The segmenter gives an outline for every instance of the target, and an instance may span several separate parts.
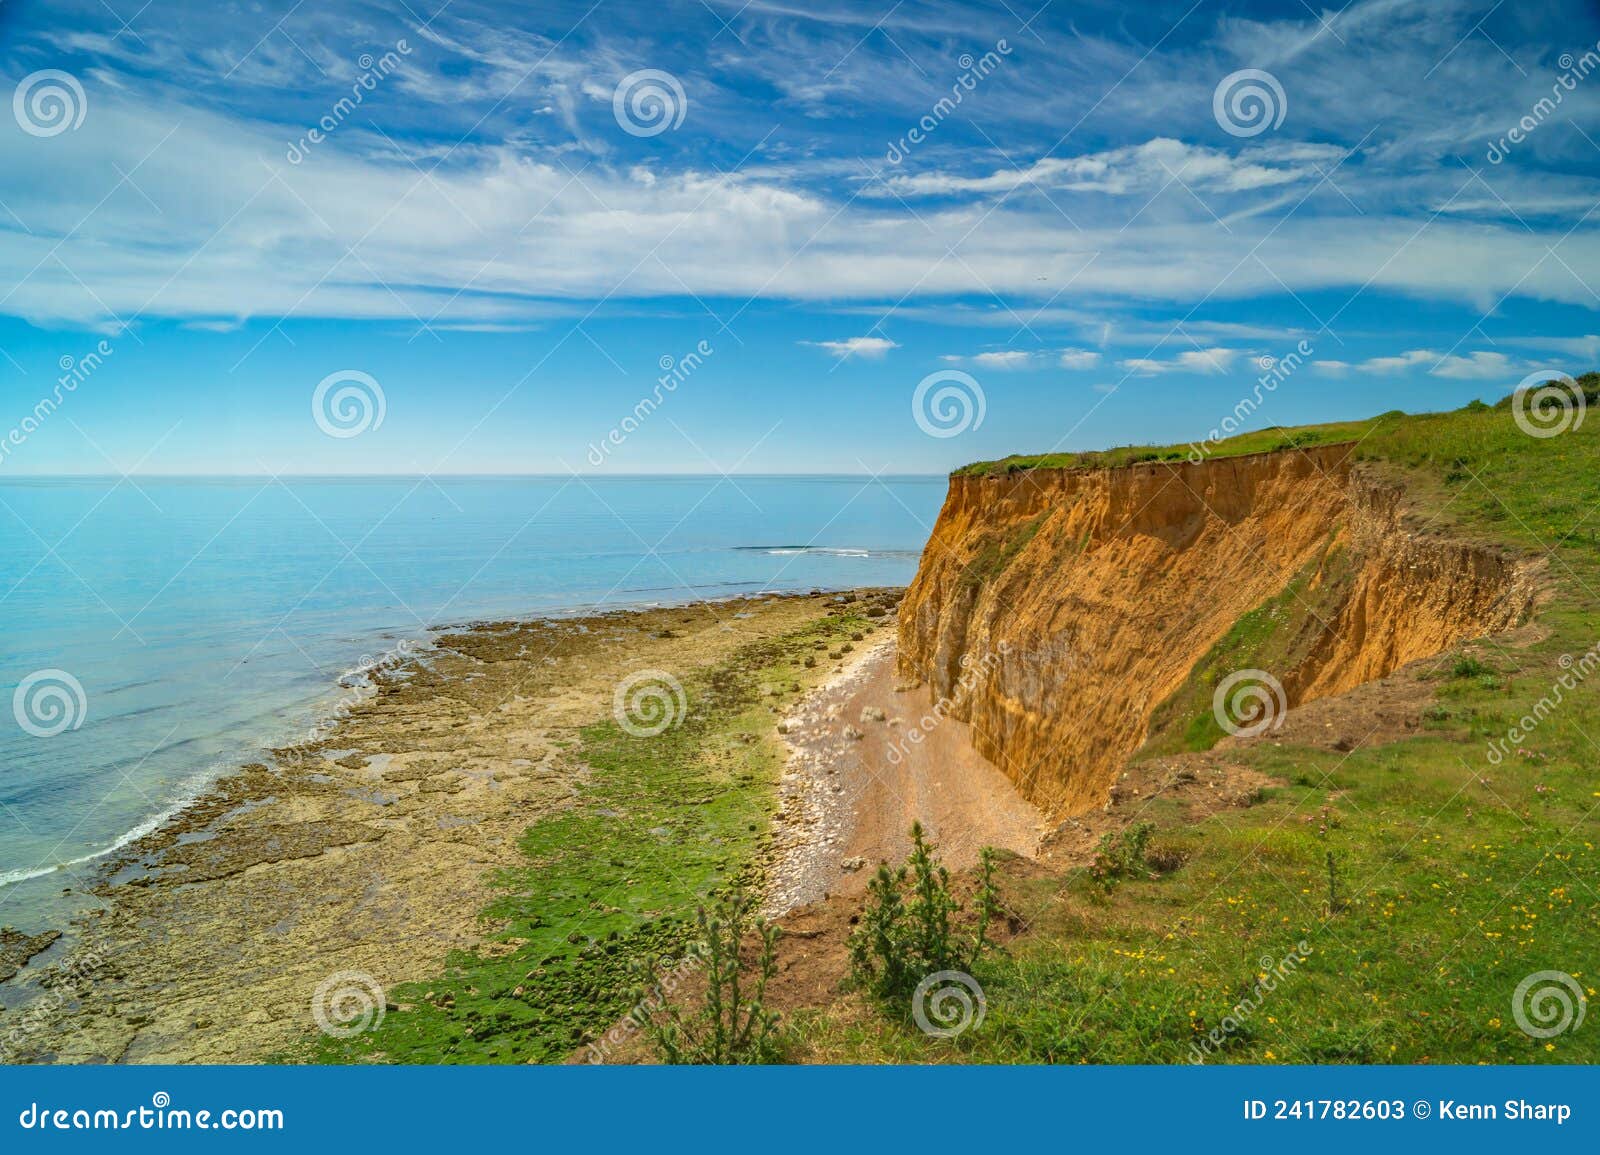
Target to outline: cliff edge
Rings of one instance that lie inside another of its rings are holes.
[[[998,476],[956,474],[899,617],[899,676],[927,682],[952,715],[971,724],[973,743],[1037,805],[1060,817],[1102,805],[1119,765],[1154,738],[1207,745],[1223,732],[1210,720],[1213,688],[1244,663],[1266,676],[1280,708],[1340,692],[1470,638],[1510,628],[1530,612],[1536,588],[1533,563],[1494,548],[1432,536],[1408,525],[1404,490],[1351,463],[1350,445],[1328,445],[1200,461],[1143,463],[1112,468],[1035,469]]]

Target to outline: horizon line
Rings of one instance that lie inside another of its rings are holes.
[[[153,480],[216,480],[269,481],[278,479],[318,480],[548,480],[661,479],[738,479],[832,478],[845,479],[900,478],[945,478],[958,466],[941,472],[832,472],[828,471],[704,472],[681,471],[627,472],[429,473],[425,472],[391,473],[208,473],[42,473],[0,474],[0,484],[22,481]]]

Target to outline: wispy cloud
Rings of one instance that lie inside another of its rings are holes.
[[[971,359],[974,364],[985,368],[998,369],[1025,369],[1035,360],[1030,352],[1014,351],[993,351],[978,353]]]
[[[991,350],[969,355],[943,355],[940,360],[955,364],[967,364],[991,370],[1035,370],[1051,368],[1082,370],[1093,368],[1100,363],[1100,353],[1090,350],[1069,348],[1061,350]]]
[[[856,357],[861,359],[876,360],[884,358],[890,350],[899,347],[896,343],[886,338],[871,336],[858,336],[836,341],[808,341],[800,343],[824,349],[840,358]]]
[[[1464,355],[1441,353],[1426,349],[1414,349],[1397,355],[1374,357],[1362,362],[1358,367],[1361,372],[1371,374],[1398,374],[1420,369],[1433,376],[1462,380],[1510,379],[1524,371],[1527,365],[1501,352],[1480,350]]]
[[[965,176],[939,171],[908,175],[895,175],[864,188],[864,195],[914,197],[966,194],[1005,194],[1026,186],[1122,196],[1163,187],[1175,182],[1206,191],[1239,192],[1263,189],[1316,178],[1323,168],[1338,163],[1346,151],[1334,145],[1294,144],[1261,146],[1234,154],[1169,138],[1157,138],[1138,145],[1066,158],[1043,157],[1025,168],[1001,168],[981,176]]]
[[[159,317],[234,323],[257,316],[402,319],[457,326],[526,324],[573,304],[672,298],[890,303],[897,317],[943,314],[956,323],[1033,329],[1045,366],[1095,369],[1091,345],[1117,349],[1136,372],[1218,372],[1232,366],[1231,345],[1280,340],[1256,301],[1320,293],[1405,295],[1488,310],[1510,296],[1591,309],[1595,292],[1573,271],[1600,268],[1600,222],[1577,211],[1600,198],[1600,177],[1582,135],[1549,125],[1531,147],[1497,168],[1460,163],[1526,104],[1531,82],[1506,61],[1547,49],[1558,16],[1527,24],[1520,43],[1471,35],[1479,15],[1463,0],[1357,0],[1325,26],[1308,12],[1189,23],[1151,52],[1115,23],[1041,14],[1035,23],[1073,51],[1038,52],[1005,5],[948,6],[910,0],[881,24],[844,5],[692,3],[650,21],[540,20],[526,11],[499,21],[447,7],[423,26],[372,8],[336,3],[299,10],[283,36],[202,5],[152,6],[125,35],[114,24],[45,30],[6,49],[25,62],[68,55],[91,84],[91,114],[80,130],[47,140],[0,132],[0,213],[0,310],[47,324]],[[949,117],[927,149],[873,178],[864,162],[949,90],[962,49],[1016,36],[1017,58],[983,83],[981,115]],[[1224,139],[1211,115],[1211,89],[1229,67],[1293,67],[1284,129],[1253,140]],[[616,126],[610,97],[625,72],[662,63],[679,73],[690,105],[682,130],[641,141]],[[289,165],[284,152],[348,87],[360,56],[405,36],[416,46],[402,70],[304,164]],[[1182,326],[1202,349],[1173,356],[1144,308],[1183,318],[1197,300],[1218,316]],[[1474,380],[1505,368],[1493,358],[1451,355],[1435,374]],[[840,357],[883,356],[890,349],[840,341],[817,343]],[[1599,87],[1562,107],[1575,122],[1600,104]],[[683,51],[685,26],[706,31],[705,51]],[[1448,349],[1460,332],[1406,338]],[[1552,351],[1593,358],[1600,347],[1578,344]],[[1058,149],[1061,124],[1079,126]]]
[[[1151,375],[1176,372],[1193,372],[1211,374],[1226,372],[1241,355],[1242,351],[1218,347],[1202,349],[1186,350],[1169,359],[1149,358],[1134,358],[1121,361],[1121,366],[1130,372],[1143,375]]]
[[[1588,334],[1574,337],[1513,337],[1505,339],[1504,343],[1549,352],[1555,352],[1590,363],[1600,359],[1600,335]]]

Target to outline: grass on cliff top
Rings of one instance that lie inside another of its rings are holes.
[[[1101,450],[1009,456],[999,460],[976,462],[954,470],[952,476],[996,477],[1034,470],[1061,469],[1104,469],[1148,462],[1181,462],[1197,452],[1207,457],[1233,457],[1256,453],[1356,441],[1369,434],[1377,424],[1406,415],[1397,411],[1380,417],[1359,421],[1297,427],[1274,426],[1212,443],[1208,449],[1201,444],[1124,446]]]
[[[1005,896],[1032,928],[977,971],[988,1001],[985,1021],[952,1041],[934,1040],[881,1017],[823,1011],[807,1020],[808,1058],[816,1061],[1384,1063],[1600,1063],[1600,670],[1582,660],[1600,643],[1600,418],[1544,440],[1522,433],[1505,407],[1471,406],[1455,412],[1379,419],[1355,452],[1409,471],[1427,516],[1478,539],[1548,556],[1552,595],[1535,614],[1544,637],[1515,647],[1480,639],[1475,659],[1447,652],[1432,675],[1437,691],[1415,738],[1346,752],[1327,745],[1252,744],[1228,755],[1279,781],[1252,804],[1192,825],[1160,798],[1138,816],[1156,824],[1154,843],[1182,865],[1158,877],[1127,879],[1108,891],[1085,873],[1014,872]],[[1208,681],[1217,671],[1293,659],[1304,607],[1287,591],[1245,615],[1159,712],[1171,750],[1206,748],[1216,739]],[[1308,951],[1263,993],[1260,982],[1303,944]],[[1490,745],[1521,724],[1528,737],[1495,756]]]
[[[494,882],[500,896],[482,915],[496,929],[479,948],[454,953],[437,979],[388,991],[390,1008],[377,1028],[346,1039],[318,1036],[300,1057],[315,1062],[489,1063],[561,1062],[623,1018],[634,1005],[638,962],[679,956],[692,940],[694,909],[735,879],[760,881],[759,851],[769,831],[782,759],[769,706],[787,707],[832,664],[806,669],[804,660],[874,627],[858,602],[845,613],[818,617],[799,630],[746,644],[720,665],[682,679],[689,706],[681,724],[652,737],[630,735],[610,717],[580,729],[572,754],[591,769],[574,805],[534,823],[521,838],[527,865],[501,872]]]
[[[1106,450],[1013,455],[997,460],[976,462],[956,469],[951,476],[999,477],[1034,470],[1115,468],[1139,463],[1235,457],[1258,453],[1353,442],[1361,445],[1361,455],[1409,460],[1465,455],[1482,448],[1482,435],[1510,422],[1501,418],[1476,426],[1456,420],[1463,415],[1508,414],[1512,399],[1508,396],[1492,407],[1476,401],[1458,411],[1413,415],[1396,410],[1363,420],[1288,427],[1274,426],[1206,443],[1203,439],[1179,445],[1146,445],[1117,447]],[[1600,396],[1600,372],[1591,372],[1577,378],[1593,405]],[[1428,446],[1426,438],[1443,435],[1447,441]]]

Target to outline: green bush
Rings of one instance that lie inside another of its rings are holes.
[[[1119,832],[1103,836],[1089,868],[1089,875],[1109,890],[1122,878],[1149,879],[1156,873],[1146,860],[1149,841],[1155,829],[1154,824],[1149,822],[1139,822]]]
[[[765,1008],[765,988],[776,972],[776,944],[780,931],[768,921],[753,917],[756,902],[737,886],[711,915],[701,906],[696,915],[706,973],[706,994],[694,1009],[688,1011],[667,1000],[659,1013],[646,1020],[645,1030],[667,1064],[725,1065],[778,1062],[782,1057],[782,1040],[778,1029],[779,1015]],[[753,966],[741,957],[740,948],[752,921],[760,944]],[[645,987],[663,988],[653,967],[644,968]]]
[[[970,972],[979,957],[993,945],[987,938],[988,928],[1002,908],[994,881],[994,851],[989,847],[980,852],[978,887],[972,903],[976,922],[970,934],[958,931],[954,919],[964,909],[951,893],[949,872],[938,863],[919,822],[911,827],[913,850],[906,864],[893,871],[884,864],[870,882],[867,902],[849,944],[852,974],[856,983],[880,1001],[905,1004],[926,975],[947,970]]]

